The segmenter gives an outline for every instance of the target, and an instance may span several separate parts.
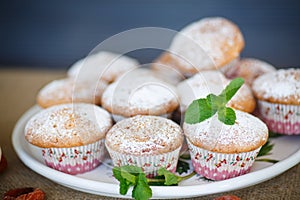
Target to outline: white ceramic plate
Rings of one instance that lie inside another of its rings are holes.
[[[256,161],[250,173],[234,178],[222,181],[214,182],[205,180],[201,176],[197,175],[185,181],[181,182],[179,186],[152,186],[153,198],[173,198],[193,197],[234,190],[254,185],[272,178],[282,173],[300,162],[300,136],[283,136],[281,137],[272,139],[271,141],[274,145],[271,155],[266,156],[263,158],[275,159],[281,161],[275,164]],[[25,140],[23,135],[24,126],[31,116],[40,110],[39,106],[35,106],[30,109],[20,118],[15,127],[12,136],[13,145],[18,156],[24,163],[26,165],[34,171],[59,184],[81,191],[89,193],[107,196],[129,198],[131,197],[131,192],[130,190],[126,196],[119,195],[119,185],[112,175],[111,162],[108,158],[104,163],[94,170],[80,175],[73,176],[52,169],[46,166],[43,161],[39,149],[31,145]]]

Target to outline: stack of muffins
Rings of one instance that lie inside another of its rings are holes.
[[[105,158],[104,154],[106,148],[115,166],[132,165],[141,167],[148,176],[155,176],[159,168],[164,167],[174,173],[185,137],[190,152],[194,170],[199,174],[213,180],[222,180],[238,176],[249,172],[261,147],[268,141],[268,130],[283,134],[300,134],[300,69],[277,70],[266,62],[252,58],[240,58],[240,54],[245,45],[243,36],[237,25],[224,18],[217,17],[203,19],[187,26],[175,36],[169,48],[147,68],[140,68],[137,60],[130,57],[109,52],[100,52],[89,56],[75,63],[69,70],[67,78],[54,81],[42,88],[37,96],[37,102],[42,109],[29,120],[25,128],[25,138],[30,144],[40,147],[45,163],[50,167],[69,174],[84,173],[97,167]],[[181,123],[187,107],[194,100],[205,97],[211,93],[217,95],[228,85],[231,79],[236,77],[243,77],[245,83],[227,105],[235,110],[237,119],[233,125],[226,125],[220,122],[216,115],[202,122],[194,124]]]

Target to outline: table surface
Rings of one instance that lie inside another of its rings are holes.
[[[5,156],[8,162],[8,168],[0,174],[0,193],[1,197],[7,191],[13,188],[28,187],[38,187],[45,191],[48,200],[55,199],[119,199],[100,196],[81,192],[59,185],[36,173],[24,165],[17,156],[13,149],[11,142],[11,135],[15,124],[20,117],[24,112],[35,104],[35,98],[39,89],[52,80],[64,77],[67,73],[64,71],[44,71],[22,70],[0,69],[0,92],[1,96],[0,101],[0,145]],[[208,200],[226,194],[232,194],[244,199],[300,199],[300,163],[282,174],[268,181],[246,188],[230,192],[194,198],[198,200]]]

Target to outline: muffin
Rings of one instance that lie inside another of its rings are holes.
[[[255,160],[255,159],[261,148],[267,141],[268,137],[268,130],[266,125],[262,121],[250,114],[236,110],[236,121],[234,125],[226,125],[219,121],[217,115],[214,116],[202,122],[194,124],[190,124],[184,123],[183,128],[190,151],[193,166],[195,171],[199,174],[209,179],[216,180],[222,180],[232,178],[249,172]]]
[[[246,84],[250,85],[251,87],[255,79],[264,74],[267,73],[276,71],[276,68],[270,64],[264,61],[258,59],[252,58],[243,58],[238,61],[232,66],[228,67],[224,72],[224,73],[227,78],[234,79],[232,78],[240,77],[244,79]]]
[[[131,58],[127,56],[105,51],[100,51],[100,52],[90,55],[85,58],[78,61],[69,68],[68,72],[68,76],[81,81],[91,81],[96,82],[100,79],[110,83],[116,80],[120,76],[126,72],[138,67],[140,63],[135,59]]]
[[[254,81],[252,88],[255,96],[258,100],[258,107],[259,113],[261,117],[269,127],[270,131],[283,134],[292,135],[296,135],[300,134],[300,69],[282,69],[275,72],[268,73],[261,76]]]
[[[170,52],[164,52],[161,56],[156,59],[151,65],[150,68],[158,77],[167,82],[173,85],[176,85],[185,78],[183,74],[174,67],[176,65],[175,60],[171,58]]]
[[[41,111],[32,117],[27,123],[25,129],[25,139],[31,144],[40,148],[46,165],[54,169],[70,174],[75,174],[87,172],[95,168],[103,161],[105,150],[105,146],[104,141],[106,133],[112,125],[112,122],[109,113],[103,109],[95,105],[82,103],[63,104],[50,107]]]
[[[218,69],[221,72],[228,78],[232,79],[237,77],[232,77],[234,76],[230,77],[229,76],[227,77],[226,74],[228,72],[235,71],[235,69],[237,65],[240,61],[240,57],[238,57],[234,59],[230,62]]]
[[[37,96],[37,102],[39,106],[43,108],[47,108],[54,105],[70,103],[89,103],[93,104],[100,105],[101,101],[101,97],[104,90],[108,85],[105,81],[101,80],[95,82],[87,81],[77,81],[71,78],[63,78],[65,79],[55,80],[44,86],[39,92]]]
[[[106,136],[105,144],[115,166],[134,165],[142,168],[146,175],[151,177],[157,175],[157,170],[162,167],[164,167],[171,172],[175,172],[180,150],[183,140],[183,133],[181,127],[172,121],[168,119],[156,116],[143,116],[139,115],[134,117],[122,120],[114,125],[109,131]]]
[[[177,64],[173,66],[187,76],[190,76],[204,70],[215,70],[220,68],[231,62],[235,59],[239,57],[241,51],[244,47],[244,41],[242,33],[236,24],[224,18],[218,17],[211,17],[202,19],[187,26],[178,33],[173,40],[169,49],[171,53],[172,59],[175,59],[174,63]]]
[[[179,105],[176,88],[170,84],[165,82],[153,75],[149,69],[137,69],[125,74],[116,81],[108,86],[104,92],[102,96],[102,107],[111,113],[115,121],[119,121],[125,118],[131,117],[137,115],[151,115],[168,117]]]
[[[183,81],[177,85],[177,88],[180,99],[180,108],[182,113],[184,113],[189,105],[193,100],[201,98],[206,98],[207,95],[211,93],[219,95],[226,86],[231,81],[225,77],[221,72],[213,70],[208,71],[204,71],[197,74]],[[243,111],[250,113],[254,111],[256,103],[251,90],[248,86],[244,84],[238,91],[234,97],[228,102],[228,106]]]

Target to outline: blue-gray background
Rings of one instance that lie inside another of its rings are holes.
[[[162,27],[179,30],[188,24],[204,17],[213,16],[223,16],[235,22],[243,32],[247,44],[241,56],[260,58],[278,67],[291,67],[300,65],[300,2],[289,0],[277,0],[269,1],[259,0],[245,1],[207,0],[203,1],[189,0],[171,0],[167,1],[151,0],[144,0],[112,1],[107,0],[75,1],[67,0],[37,1],[33,0],[19,1],[10,1],[0,1],[0,66],[16,67],[45,68],[67,69],[72,63],[88,54],[92,49],[102,41],[115,34],[133,28],[149,26]],[[160,52],[155,50],[143,50],[131,53],[131,56],[138,58],[143,63],[151,62]]]

